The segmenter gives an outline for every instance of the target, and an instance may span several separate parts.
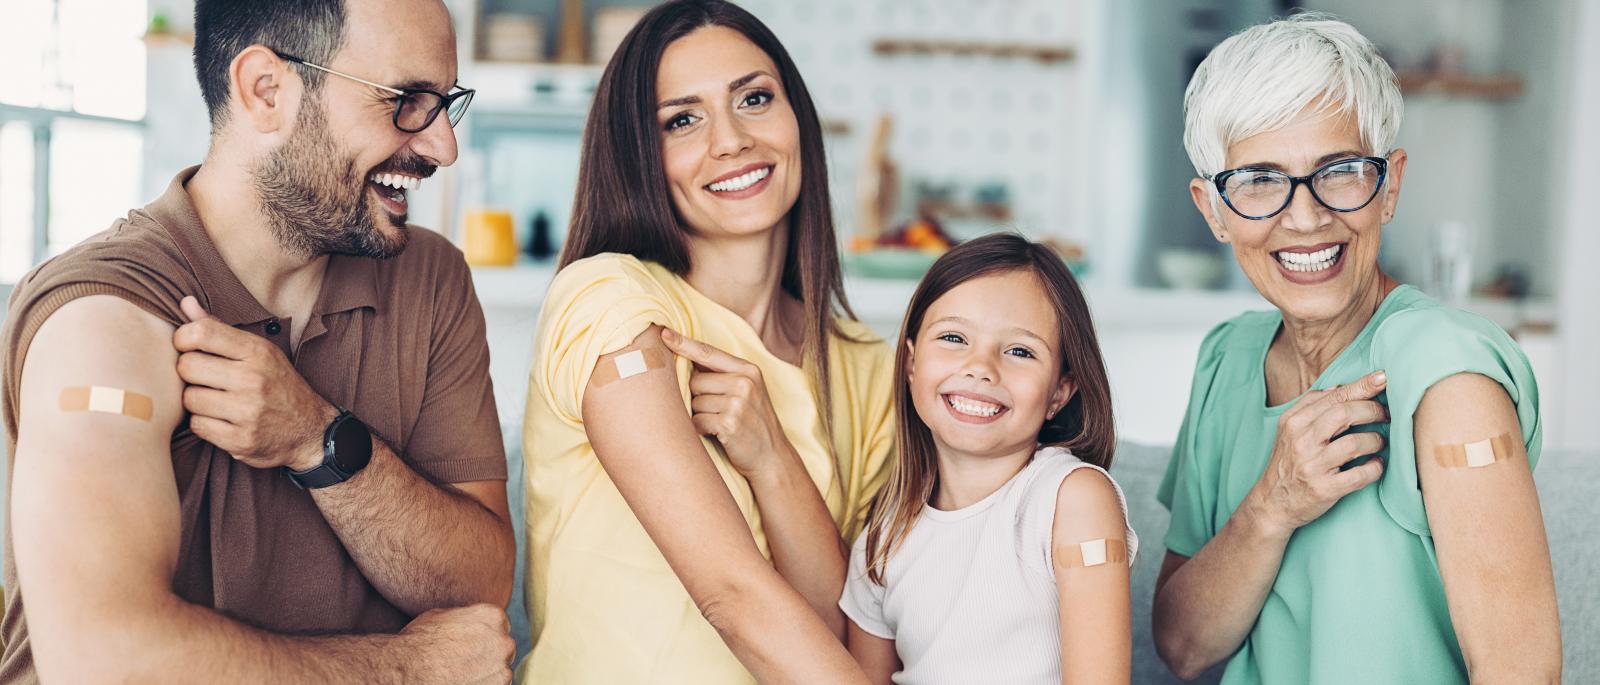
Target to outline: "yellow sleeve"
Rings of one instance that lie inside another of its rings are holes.
[[[849,442],[853,448],[848,456],[842,454],[847,486],[845,493],[847,505],[838,523],[845,540],[854,539],[864,528],[872,500],[887,481],[897,457],[896,443],[897,429],[894,412],[894,398],[898,388],[894,376],[894,350],[882,342],[860,343],[836,343],[856,346],[848,371],[854,382],[849,385],[852,389],[850,424],[835,422],[836,433],[847,425],[852,432]],[[858,326],[861,333],[871,335],[865,326]]]
[[[623,348],[654,323],[692,335],[687,308],[664,287],[638,259],[626,255],[602,254],[572,263],[559,272],[548,289],[537,328],[534,357],[530,373],[530,402],[545,402],[562,421],[581,426],[582,397],[599,357]]]

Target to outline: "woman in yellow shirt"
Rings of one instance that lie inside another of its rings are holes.
[[[793,62],[771,32],[750,14],[722,0],[676,0],[649,12],[617,49],[602,78],[588,119],[571,234],[539,319],[524,435],[528,523],[527,596],[535,646],[518,671],[521,682],[634,683],[866,682],[839,641],[845,623],[837,606],[847,565],[842,539],[855,537],[889,465],[893,442],[891,349],[849,316],[842,290],[818,117]]]

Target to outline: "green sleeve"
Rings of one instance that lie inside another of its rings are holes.
[[[1392,520],[1417,535],[1430,535],[1417,473],[1413,417],[1426,391],[1439,381],[1458,374],[1475,373],[1493,379],[1504,388],[1516,408],[1531,468],[1537,462],[1541,441],[1537,384],[1530,364],[1520,348],[1502,329],[1481,316],[1443,306],[1431,306],[1400,312],[1383,321],[1375,333],[1371,351],[1371,368],[1384,370],[1389,378],[1385,394],[1390,417],[1386,469],[1378,485],[1379,499]]]
[[[1192,558],[1215,533],[1212,526],[1218,494],[1214,475],[1221,455],[1210,453],[1202,448],[1199,423],[1216,419],[1208,414],[1208,401],[1220,363],[1222,343],[1231,328],[1231,322],[1225,322],[1212,330],[1202,343],[1198,357],[1189,402],[1182,425],[1164,476],[1157,492],[1157,500],[1170,511],[1171,517],[1164,544],[1172,552]]]

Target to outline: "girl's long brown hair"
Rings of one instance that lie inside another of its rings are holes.
[[[836,313],[855,319],[845,297],[833,222],[821,125],[809,93],[787,51],[769,29],[746,10],[723,0],[673,0],[653,8],[636,24],[616,50],[602,75],[587,119],[571,226],[559,266],[602,253],[622,253],[657,263],[681,277],[691,268],[687,236],[692,230],[680,218],[669,195],[657,115],[657,75],[662,54],[671,43],[702,27],[718,26],[736,30],[772,58],[798,124],[801,158],[800,191],[792,210],[780,287],[805,305],[804,353],[809,362],[824,424],[831,429],[829,335],[844,335],[836,323]]]
[[[1072,379],[1077,390],[1066,406],[1041,426],[1037,438],[1039,444],[1065,447],[1084,462],[1109,469],[1116,445],[1109,385],[1089,310],[1079,287],[1060,257],[1047,247],[1012,233],[994,233],[957,245],[934,263],[914,292],[902,327],[895,368],[899,391],[895,394],[898,447],[898,460],[885,486],[879,491],[870,513],[866,541],[867,573],[870,580],[882,586],[888,559],[905,539],[918,515],[932,500],[939,481],[936,449],[929,427],[915,411],[908,382],[908,342],[916,339],[928,308],[943,295],[963,283],[985,276],[1014,271],[1029,271],[1040,280],[1055,313],[1062,351],[1061,372]]]

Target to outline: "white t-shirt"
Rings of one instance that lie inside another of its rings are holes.
[[[1063,447],[1042,447],[1027,466],[991,495],[962,509],[947,512],[924,506],[902,546],[888,559],[883,587],[873,583],[865,575],[865,531],[852,548],[849,573],[839,607],[865,632],[893,641],[904,668],[891,679],[901,685],[996,683],[1054,685],[1060,682],[1060,621],[1050,542],[1059,488],[1066,475],[1079,468],[1103,469],[1082,462]],[[1123,512],[1130,566],[1137,551],[1137,537],[1127,522],[1127,506],[1121,490],[1113,481]]]

